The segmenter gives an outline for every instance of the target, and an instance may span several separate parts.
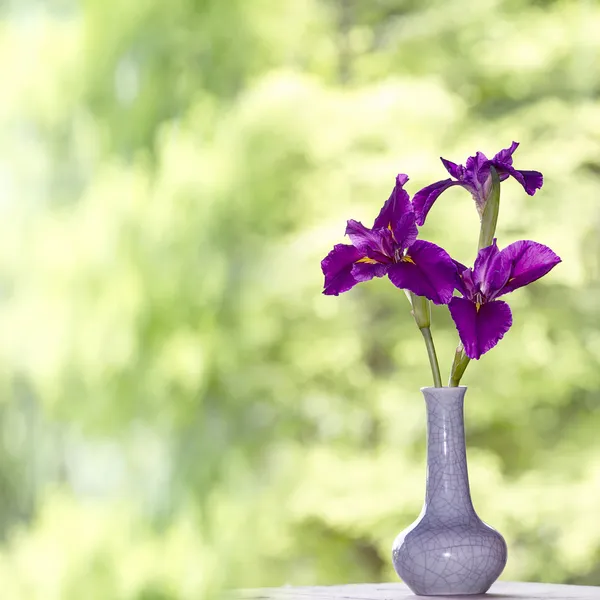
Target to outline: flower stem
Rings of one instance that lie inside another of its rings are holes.
[[[500,198],[500,181],[496,169],[490,166],[491,182],[491,186],[490,190],[481,219],[480,228],[480,233],[478,247],[478,251],[492,244],[494,237],[498,218]]]
[[[439,365],[433,339],[430,328],[431,324],[431,310],[430,301],[426,298],[405,290],[408,299],[411,305],[412,309],[411,313],[423,336],[427,350],[435,387],[442,387]]]
[[[429,327],[425,327],[420,329],[424,339],[428,355],[433,377],[434,387],[443,387],[442,384],[439,366],[433,338]]]

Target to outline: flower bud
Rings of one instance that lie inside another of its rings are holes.
[[[419,296],[409,291],[407,294],[411,303],[413,316],[419,329],[429,328],[431,323],[431,318],[430,303],[428,299],[422,296]]]

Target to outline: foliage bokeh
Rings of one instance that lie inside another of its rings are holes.
[[[419,513],[424,484],[424,411],[418,388],[429,383],[426,356],[403,294],[381,279],[338,298],[322,297],[319,261],[342,234],[347,217],[369,222],[388,195],[398,171],[410,173],[410,192],[442,175],[439,154],[459,162],[478,148],[490,154],[518,139],[517,165],[545,173],[545,187],[532,199],[511,181],[504,184],[498,233],[500,247],[522,237],[548,243],[564,260],[549,278],[511,297],[516,324],[497,349],[469,367],[466,416],[472,489],[478,513],[504,533],[511,551],[505,578],[600,584],[600,523],[596,502],[600,489],[600,301],[600,38],[600,3],[593,0],[294,0],[274,4],[265,0],[47,0],[19,0],[1,5],[0,58],[5,82],[0,104],[0,387],[0,520],[2,597],[24,600],[89,599],[157,600],[196,598],[223,587],[395,580],[389,557],[392,539]],[[470,264],[477,242],[477,217],[467,193],[453,188],[435,206],[423,234]],[[434,310],[434,327],[442,368],[448,370],[457,338],[445,310]]]

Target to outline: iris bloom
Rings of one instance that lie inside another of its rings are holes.
[[[456,265],[446,251],[435,244],[417,239],[416,219],[408,193],[402,187],[409,178],[401,173],[396,179],[396,184],[389,198],[382,208],[371,229],[354,220],[347,221],[346,235],[350,237],[351,245],[339,244],[324,258],[321,264],[325,278],[324,295],[337,295],[350,289],[360,282],[387,275],[394,285],[430,299],[437,304],[446,304],[451,300],[457,277]]]
[[[472,270],[459,264],[460,280],[457,288],[463,297],[453,297],[449,304],[449,309],[458,331],[467,356],[472,359],[478,359],[497,344],[512,325],[512,314],[508,304],[497,298],[535,281],[546,274],[562,260],[547,246],[531,241],[517,241],[499,252],[495,239],[492,245],[480,250]]]
[[[492,181],[490,167],[494,166],[501,182],[511,176],[517,180],[529,195],[533,196],[537,190],[541,188],[543,183],[543,177],[541,173],[536,171],[516,170],[512,165],[512,156],[519,144],[513,141],[510,147],[499,152],[490,161],[481,151],[467,159],[465,166],[456,164],[443,158],[441,160],[445,168],[452,177],[432,184],[420,190],[413,198],[413,204],[416,216],[416,221],[419,226],[423,225],[429,211],[441,193],[453,186],[459,185],[471,192],[476,204],[479,214],[483,215],[486,201],[489,196]]]

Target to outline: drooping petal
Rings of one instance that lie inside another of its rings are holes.
[[[385,275],[389,269],[389,265],[375,262],[368,259],[362,259],[354,263],[351,272],[352,277],[358,282],[362,282],[370,280],[376,277],[381,277]]]
[[[469,358],[476,360],[495,346],[510,328],[512,324],[512,315],[509,305],[502,301],[494,301],[482,304],[479,309],[475,303],[464,298],[453,297],[449,304],[449,309],[458,331],[460,339]]]
[[[476,306],[471,300],[464,298],[453,297],[448,306],[452,318],[458,331],[461,342],[467,354],[471,358],[479,358],[477,331],[477,310]]]
[[[509,165],[495,161],[490,161],[490,164],[494,166],[497,170],[501,179],[506,177],[511,176],[520,183],[528,195],[533,196],[537,190],[541,188],[543,184],[543,174],[537,171],[517,170]]]
[[[457,270],[456,266],[446,251],[432,243],[426,241],[418,240],[409,248],[404,260],[389,266],[388,275],[393,284],[400,288],[409,290],[420,296],[425,296],[436,304],[446,304],[450,301],[457,283]]]
[[[403,186],[408,180],[408,176],[404,174],[398,174],[396,178],[396,184],[389,198],[388,198],[374,222],[373,228],[389,228],[393,233],[397,243],[405,248],[412,244],[417,237],[417,229],[412,207],[408,193],[404,190]]]
[[[500,252],[497,260],[501,263],[499,270],[507,271],[509,275],[506,282],[498,292],[495,297],[508,293],[533,282],[541,278],[562,261],[549,247],[529,240],[521,240],[508,246]]]
[[[358,282],[352,275],[352,269],[355,262],[365,256],[361,252],[352,245],[338,244],[332,250],[321,262],[322,271],[325,277],[323,294],[328,295],[338,295],[352,288]]]
[[[453,162],[440,157],[441,161],[448,172],[452,177],[460,181],[464,175],[464,167]]]
[[[436,182],[418,191],[413,197],[412,203],[416,218],[417,225],[422,226],[425,222],[428,213],[439,196],[443,192],[449,188],[456,185],[461,185],[461,183],[450,179]]]

